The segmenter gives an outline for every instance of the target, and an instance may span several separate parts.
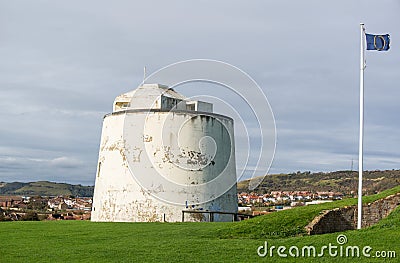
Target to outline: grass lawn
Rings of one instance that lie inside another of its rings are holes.
[[[400,262],[400,256],[399,244],[400,238],[400,207],[388,217],[375,226],[358,231],[349,231],[340,233],[347,236],[347,243],[343,245],[344,249],[348,246],[358,246],[361,250],[365,246],[369,246],[373,249],[369,253],[373,256],[376,251],[396,251],[396,258],[388,259],[359,257],[361,258],[330,257],[327,250],[323,257],[280,258],[275,250],[273,256],[259,257],[256,249],[267,241],[269,246],[285,246],[287,250],[292,246],[297,246],[300,250],[304,246],[315,246],[318,254],[323,246],[338,245],[336,239],[339,233],[312,236],[303,236],[303,232],[300,228],[321,211],[334,204],[315,205],[311,208],[303,207],[287,210],[256,218],[252,220],[234,223],[95,223],[87,221],[53,221],[31,222],[0,222],[0,262],[268,262],[272,261],[293,262],[367,262]],[[377,196],[366,197],[366,203],[400,190],[395,188]],[[334,205],[348,205],[355,200],[343,200]]]

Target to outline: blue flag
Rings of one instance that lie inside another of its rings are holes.
[[[390,49],[390,38],[389,34],[382,35],[378,35],[366,34],[367,50],[387,51],[388,50]]]

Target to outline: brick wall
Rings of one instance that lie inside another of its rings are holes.
[[[338,232],[357,228],[357,206],[349,206],[351,207],[336,208],[331,210],[327,210],[323,212],[318,216],[309,224],[305,227],[309,235]],[[363,209],[362,228],[375,224],[390,214],[394,209],[400,205],[400,193],[389,196],[383,199],[378,200],[372,203],[366,204],[363,205]]]

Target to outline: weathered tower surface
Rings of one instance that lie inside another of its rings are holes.
[[[104,117],[92,209],[91,221],[145,222],[158,221],[174,222],[181,221],[231,221],[237,210],[235,153],[233,127],[233,120],[229,117],[213,113],[213,104],[205,102],[189,100],[166,86],[155,84],[143,84],[133,91],[120,95],[115,99],[112,112]]]

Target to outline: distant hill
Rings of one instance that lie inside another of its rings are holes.
[[[264,176],[262,183],[253,191],[259,193],[268,193],[272,191],[327,191],[340,192],[349,195],[357,191],[358,183],[358,171],[337,171],[325,173],[321,172],[316,173],[306,172],[299,172],[287,174],[276,174]],[[44,181],[26,183],[18,182],[7,183],[0,182],[0,195],[32,195],[48,196],[69,195],[85,197],[89,197],[93,196],[94,186],[73,185],[65,183],[59,183]],[[378,171],[365,171],[363,174],[363,190],[365,194],[373,194],[400,185],[400,170],[390,170]],[[249,180],[238,182],[238,193],[243,192],[248,192],[248,186]]]
[[[40,181],[36,182],[32,182],[26,183],[16,182],[8,183],[0,182],[0,195],[23,195],[34,196],[32,195],[48,196],[69,195],[85,197],[89,197],[93,196],[94,186],[73,185],[65,183],[59,183],[44,181]]]
[[[316,173],[306,172],[301,172],[286,174],[277,174],[264,176],[262,183],[253,191],[259,193],[268,193],[272,191],[310,191],[314,192],[319,191],[326,191],[341,192],[350,195],[352,191],[357,193],[358,185],[358,171],[337,171],[325,173],[321,172]],[[400,170],[390,170],[378,171],[367,171],[363,172],[363,192],[366,194],[373,194],[400,185]],[[238,182],[238,192],[248,192],[248,186],[249,180]]]

